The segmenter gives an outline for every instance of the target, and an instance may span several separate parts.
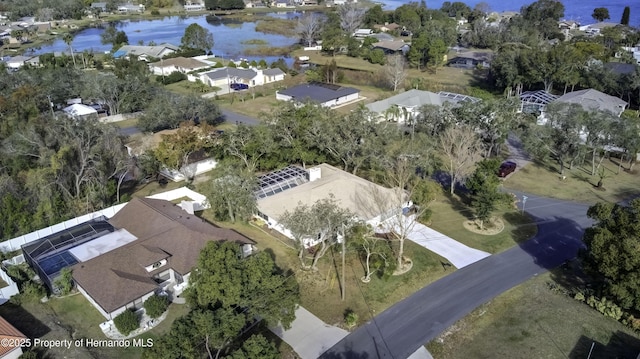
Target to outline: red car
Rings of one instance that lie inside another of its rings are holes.
[[[510,161],[506,161],[501,164],[501,165],[498,171],[498,176],[503,178],[514,172],[517,166],[518,165],[514,162]]]

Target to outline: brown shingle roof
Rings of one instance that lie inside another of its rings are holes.
[[[242,244],[255,244],[252,240],[232,230],[217,227],[194,215],[189,214],[173,203],[164,200],[144,198],[134,198],[113,217],[109,221],[115,228],[123,228],[135,235],[138,239],[126,245],[73,267],[73,279],[107,312],[111,312],[156,289],[157,283],[152,279],[153,275],[171,268],[182,275],[189,273],[196,264],[200,252],[209,240],[230,240]],[[169,263],[148,273],[145,267],[166,258]]]
[[[2,317],[0,317],[0,340],[5,339],[15,339],[26,338],[26,336],[14,327]],[[0,357],[1,357],[10,352],[21,346],[16,343],[13,345],[0,345]]]

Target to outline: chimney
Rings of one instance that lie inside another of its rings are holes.
[[[313,167],[308,170],[309,172],[309,181],[312,182],[321,179],[321,168],[319,167]]]

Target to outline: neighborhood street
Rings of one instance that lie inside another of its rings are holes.
[[[465,267],[425,287],[387,310],[343,339],[320,357],[324,359],[345,358],[406,358],[421,346],[435,338],[445,330],[479,306],[507,290],[576,256],[578,249],[583,245],[581,239],[585,228],[591,225],[591,220],[586,217],[587,205],[539,197],[512,191],[521,199],[524,194],[527,198],[525,211],[535,217],[538,224],[538,233],[533,239],[499,254],[493,255]]]

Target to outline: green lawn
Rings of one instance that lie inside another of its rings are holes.
[[[523,215],[518,211],[508,208],[504,208],[496,211],[495,216],[503,220],[505,227],[501,233],[493,235],[486,235],[474,233],[468,230],[463,227],[463,222],[473,218],[472,210],[462,203],[455,197],[444,196],[433,203],[430,207],[433,212],[430,226],[434,229],[470,247],[492,253],[497,253],[507,249],[534,236],[537,231],[537,227],[527,215]]]
[[[640,195],[640,176],[637,172],[629,173],[622,168],[618,174],[618,160],[613,158],[603,160],[602,165],[605,169],[606,177],[604,181],[604,191],[594,188],[599,179],[598,175],[591,177],[591,164],[589,160],[583,165],[565,170],[566,179],[562,180],[559,174],[559,166],[553,161],[549,160],[539,163],[531,163],[513,175],[503,183],[506,188],[523,191],[538,195],[587,203],[595,203],[599,201],[616,202],[629,197]]]
[[[427,347],[435,358],[443,359],[506,358],[514,359],[545,358],[587,358],[592,344],[596,343],[590,358],[636,358],[640,350],[640,340],[637,334],[611,318],[607,318],[585,304],[550,288],[555,287],[553,279],[563,269],[559,269],[550,274],[544,274],[506,292],[479,308],[447,330],[440,338],[429,343]]]

